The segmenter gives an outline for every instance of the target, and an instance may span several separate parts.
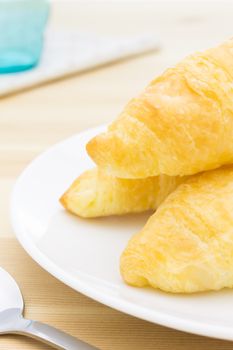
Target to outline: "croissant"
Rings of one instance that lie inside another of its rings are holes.
[[[164,174],[171,176],[191,175],[206,170],[214,169],[233,162],[233,107],[233,39],[232,39],[215,48],[189,56],[174,67],[167,70],[159,77],[153,80],[145,90],[138,97],[131,100],[126,106],[115,122],[110,125],[107,132],[99,135],[90,141],[87,145],[87,150],[91,158],[106,172],[119,178],[142,178]]]
[[[210,290],[218,290],[225,287],[233,287],[233,165],[197,175],[189,178],[167,197],[153,216],[149,220],[143,229],[130,240],[121,258],[121,272],[124,279],[128,284],[140,287],[148,285],[169,292],[186,293]]]
[[[61,204],[69,211],[82,217],[96,217],[112,215],[118,215],[130,213],[135,213],[157,208],[167,195],[175,189],[184,179],[180,177],[171,177],[164,175],[142,179],[120,179],[106,174],[100,169],[96,168],[85,172],[75,180],[71,186],[63,195],[60,199]]]

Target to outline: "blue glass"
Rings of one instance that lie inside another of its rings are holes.
[[[49,12],[49,4],[47,0],[0,0],[0,73],[8,73],[21,71],[30,69],[38,64],[41,55],[43,44],[43,35]]]

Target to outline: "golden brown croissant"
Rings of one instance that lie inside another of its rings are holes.
[[[168,196],[155,213],[149,220],[143,230],[131,239],[121,258],[121,272],[125,281],[134,286],[143,286],[150,285],[155,288],[159,288],[165,291],[174,292],[193,292],[209,290],[216,290],[226,287],[233,287],[233,165],[197,175],[187,180]]]
[[[87,151],[96,164],[108,173],[121,178],[142,178],[164,174],[171,176],[193,174],[202,171],[216,168],[224,164],[233,163],[233,38],[218,47],[189,56],[174,67],[164,72],[161,76],[154,80],[150,84],[140,96],[130,101],[118,118],[109,128],[107,132],[96,137],[87,144]]]
[[[95,217],[113,215],[117,215],[140,212],[152,209],[156,209],[166,196],[176,188],[184,179],[180,177],[171,177],[164,175],[142,179],[120,179],[107,175],[99,169],[96,168],[85,172],[74,181],[74,182],[61,198],[60,201],[67,210],[82,217]]]

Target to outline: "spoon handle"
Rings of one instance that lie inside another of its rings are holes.
[[[70,335],[51,326],[36,321],[26,320],[23,319],[20,323],[20,327],[17,329],[17,333],[31,337],[41,341],[49,345],[61,350],[92,350],[96,349],[96,348]]]

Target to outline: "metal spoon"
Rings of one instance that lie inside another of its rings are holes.
[[[18,285],[15,281],[4,269],[0,268],[0,334],[19,334],[28,336],[39,340],[56,348],[64,350],[90,350],[97,349],[51,326],[35,321],[28,320],[23,318],[24,301]]]

